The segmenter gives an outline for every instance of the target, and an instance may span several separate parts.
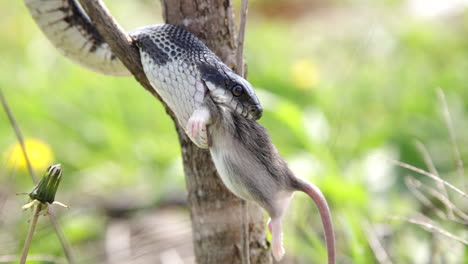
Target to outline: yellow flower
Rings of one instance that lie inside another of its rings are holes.
[[[54,158],[53,152],[49,146],[45,143],[37,139],[28,138],[30,139],[25,139],[25,147],[30,161],[32,165],[35,170],[42,170],[51,164]],[[7,161],[8,167],[15,167],[19,169],[27,169],[27,165],[20,144],[16,143],[8,148],[5,152],[4,155]]]
[[[295,87],[306,90],[311,89],[317,84],[319,77],[319,73],[317,68],[315,64],[311,61],[307,59],[299,59],[294,62],[291,67],[290,76],[293,83]]]

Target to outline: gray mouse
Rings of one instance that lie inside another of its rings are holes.
[[[255,201],[267,211],[271,217],[268,226],[272,234],[272,251],[275,259],[280,260],[284,254],[282,243],[282,219],[295,190],[302,191],[308,194],[317,205],[324,227],[330,264],[335,263],[335,249],[334,234],[330,211],[326,201],[320,190],[314,185],[295,177],[271,141],[264,127],[255,121],[262,117],[262,108],[253,88],[249,82],[231,70],[196,37],[183,29],[172,25],[157,25],[140,28],[131,34],[140,51],[143,68],[151,84],[175,114],[178,120],[191,140],[199,147],[209,149],[217,170],[223,182],[229,190],[242,199]]]
[[[218,94],[214,88],[206,97],[201,107],[194,112],[188,122],[188,130],[193,138],[205,126],[209,132],[210,150],[214,163],[223,182],[229,190],[242,199],[256,202],[266,210],[270,216],[268,224],[269,229],[272,234],[272,253],[277,261],[281,260],[285,252],[282,243],[282,219],[295,191],[301,191],[310,196],[318,208],[325,233],[329,264],[335,263],[335,246],[334,233],[331,215],[327,202],[318,187],[306,181],[294,176],[272,142],[265,128],[253,119],[245,118],[224,103],[233,100],[236,96],[220,89]],[[240,95],[243,91],[237,91],[235,95]]]

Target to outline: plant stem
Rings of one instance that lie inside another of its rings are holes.
[[[33,216],[31,220],[29,229],[24,246],[22,252],[20,263],[21,264],[25,264],[26,260],[29,250],[32,240],[36,226],[42,207],[42,206],[41,202],[35,206],[33,213]]]
[[[69,263],[70,264],[76,264],[73,253],[71,246],[66,238],[64,233],[57,220],[53,211],[51,210],[54,208],[49,208],[48,216],[54,230],[57,236],[58,237],[64,251],[66,257]]]
[[[38,181],[28,156],[27,153],[23,137],[21,131],[17,122],[13,115],[5,97],[4,97],[3,93],[0,88],[0,100],[7,115],[11,125],[14,130],[16,136],[20,145],[23,155],[27,165],[28,170],[33,182],[36,184]]]

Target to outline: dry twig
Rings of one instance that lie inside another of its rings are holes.
[[[247,16],[248,8],[248,0],[242,0],[241,7],[239,29],[239,34],[237,40],[236,64],[237,72],[240,76],[245,77],[245,65],[243,59],[245,32]],[[241,208],[241,214],[242,228],[241,233],[242,243],[242,264],[250,264],[250,251],[249,246],[250,238],[249,240],[248,217],[248,211],[247,209],[248,205],[246,201],[242,200],[240,210]]]
[[[248,0],[242,0],[241,6],[240,19],[239,29],[237,41],[236,63],[237,64],[236,68],[238,69],[237,72],[240,76],[244,77],[245,75],[245,67],[243,59],[244,46],[246,22],[247,18],[248,8]]]

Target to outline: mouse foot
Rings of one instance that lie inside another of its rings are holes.
[[[204,126],[204,124],[203,120],[200,120],[195,117],[194,119],[192,115],[187,124],[186,130],[189,137],[194,138],[196,138],[199,133],[200,133]]]
[[[285,254],[285,250],[283,246],[282,245],[278,245],[280,246],[276,248],[275,247],[273,244],[272,253],[276,261],[280,261],[283,257]]]
[[[272,253],[276,261],[280,261],[283,257],[285,253],[285,249],[283,248],[282,239],[283,234],[282,233],[282,225],[281,218],[272,218],[268,223],[269,228],[272,234]]]
[[[206,129],[206,126],[209,122],[210,118],[209,111],[204,108],[200,108],[194,111],[194,112],[189,119],[186,126],[186,131],[189,137],[193,139],[195,139],[202,131]]]

